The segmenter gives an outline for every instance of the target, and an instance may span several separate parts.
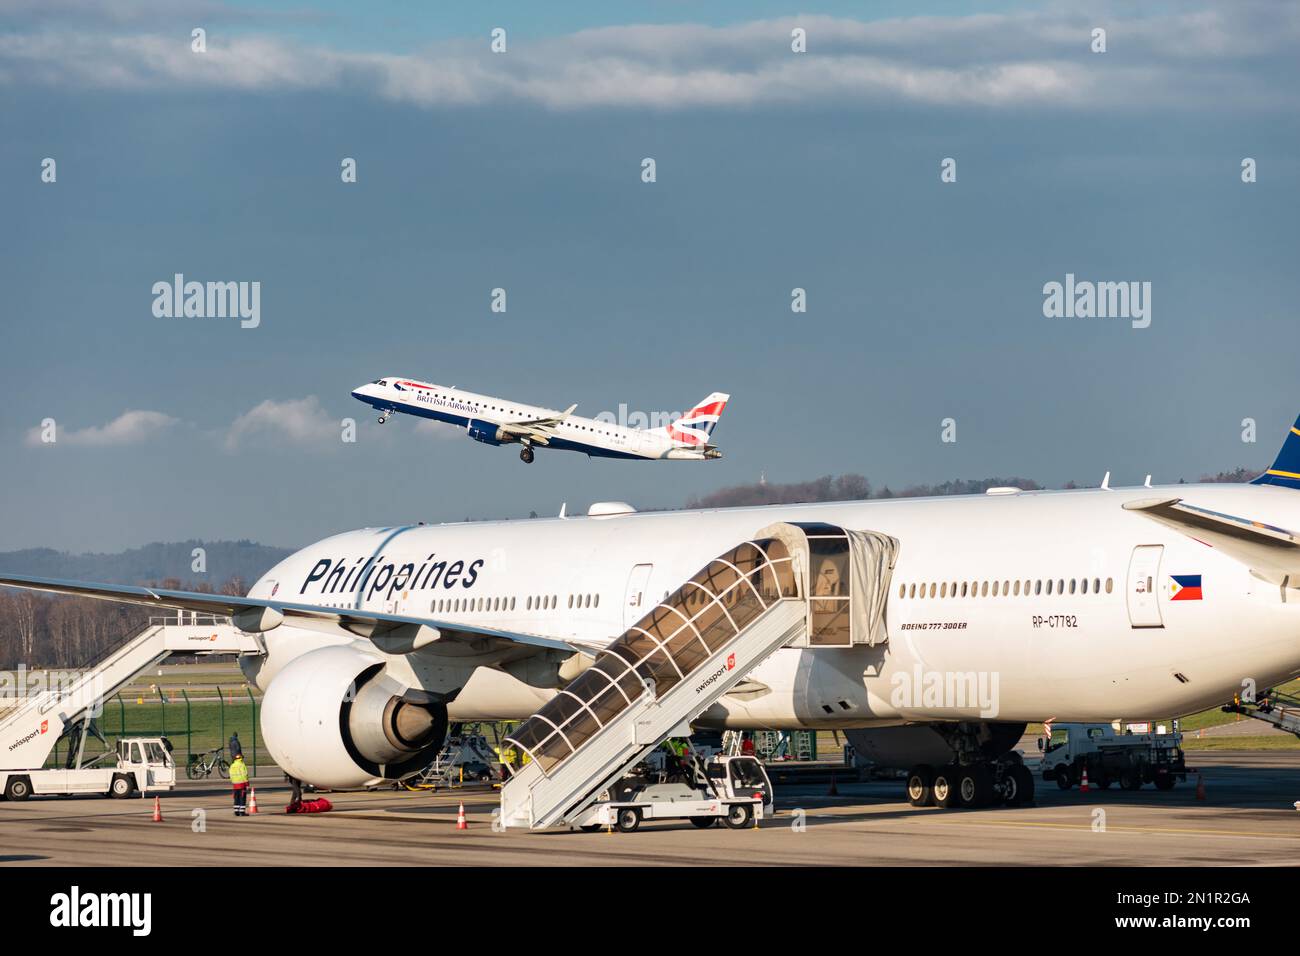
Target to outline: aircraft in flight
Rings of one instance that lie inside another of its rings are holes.
[[[558,411],[392,375],[358,387],[350,394],[379,411],[378,423],[383,424],[392,413],[403,413],[464,427],[467,437],[489,445],[520,444],[520,460],[532,464],[536,447],[582,452],[589,456],[626,459],[709,460],[723,457],[710,439],[730,396],[717,391],[664,427],[640,429],[573,415],[576,405]]]
[[[240,658],[244,674],[262,690],[263,739],[278,765],[297,778],[329,787],[355,787],[400,777],[425,765],[441,745],[449,720],[524,719],[559,700],[566,717],[595,727],[634,696],[676,686],[699,692],[743,669],[744,679],[689,718],[696,726],[741,729],[838,729],[883,748],[892,740],[914,762],[908,793],[914,801],[979,807],[995,792],[1011,803],[1027,773],[1014,747],[1030,721],[1085,721],[1186,714],[1227,702],[1249,682],[1261,689],[1300,676],[1300,426],[1297,420],[1272,467],[1250,483],[1117,487],[1043,492],[997,487],[981,495],[643,513],[595,506],[583,517],[370,528],[330,536],[289,556],[256,582],[246,597],[0,575],[0,585],[223,615],[256,637],[263,650]],[[783,585],[751,560],[759,549],[770,558],[792,528],[807,538],[808,548],[786,561],[813,622],[800,638],[740,661],[713,637],[735,633]],[[605,687],[590,704],[576,690]],[[551,743],[573,743],[553,723]],[[866,540],[876,543],[864,565],[858,553]]]

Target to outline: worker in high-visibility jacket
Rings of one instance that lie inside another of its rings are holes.
[[[235,755],[230,765],[230,780],[233,788],[234,816],[247,816],[247,798],[249,782],[249,774],[247,766],[244,761],[242,753]]]

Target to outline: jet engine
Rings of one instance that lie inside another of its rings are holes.
[[[349,645],[318,648],[292,660],[271,680],[262,703],[261,724],[267,747],[279,766],[294,777],[319,787],[352,788],[398,778],[426,765],[442,745],[448,728],[446,703],[423,691],[409,689],[385,674],[383,660]]]
[[[467,434],[472,440],[492,445],[499,445],[511,440],[509,434],[493,423],[481,420],[471,419],[467,426]]]

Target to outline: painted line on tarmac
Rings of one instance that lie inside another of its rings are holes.
[[[931,822],[946,826],[961,826],[964,822],[968,825],[1019,828],[1040,828],[1094,832],[1109,832],[1113,831],[1167,835],[1196,835],[1300,840],[1300,833],[1268,832],[1237,830],[1221,830],[1193,827],[1156,827],[1140,825],[1106,824],[1104,831],[1093,831],[1090,823],[1073,824],[1042,821],[980,821],[936,820]]]

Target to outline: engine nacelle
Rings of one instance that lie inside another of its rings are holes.
[[[261,725],[268,750],[282,769],[298,779],[325,788],[352,788],[398,778],[427,765],[442,744],[447,730],[447,706],[420,691],[411,691],[384,674],[384,659],[349,646],[335,646],[316,649],[293,659],[272,679],[263,699]]]
[[[492,445],[499,445],[510,440],[510,435],[493,423],[481,420],[471,419],[467,425],[467,434],[472,440]]]

